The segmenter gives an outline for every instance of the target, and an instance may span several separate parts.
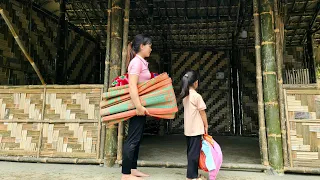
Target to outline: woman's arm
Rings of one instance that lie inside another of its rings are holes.
[[[202,119],[204,124],[205,134],[208,134],[208,125],[207,116],[205,110],[200,110],[200,115]]]
[[[133,102],[136,108],[137,114],[138,116],[142,116],[146,114],[146,113],[149,114],[146,108],[142,106],[139,98],[138,89],[137,85],[138,83],[139,76],[134,74],[130,74],[129,77],[129,91],[131,99]]]

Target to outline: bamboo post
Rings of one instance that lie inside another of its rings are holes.
[[[11,23],[4,12],[3,9],[0,8],[0,14],[1,14],[3,18],[10,30],[13,36],[21,50],[33,68],[34,69],[42,84],[43,85],[47,84],[45,82],[45,81],[42,76],[39,70],[33,60],[28,53],[25,48],[23,44],[19,38],[19,37],[15,31]]]
[[[108,23],[107,28],[106,51],[105,62],[104,81],[104,87],[103,91],[106,92],[108,91],[109,83],[109,79],[110,53],[110,48],[111,30],[111,0],[108,0],[108,7],[107,11],[108,15]],[[102,123],[101,135],[100,150],[100,158],[103,159],[104,159],[105,140],[106,138],[106,127],[105,123]]]
[[[284,30],[283,20],[279,12],[278,1],[279,0],[274,0],[274,10],[276,18],[275,28],[276,44],[277,73],[278,81],[279,104],[280,112],[281,135],[282,139],[282,144],[284,160],[284,165],[287,166],[288,164],[288,159],[286,135],[286,124],[284,104],[283,83],[282,73],[283,57],[283,39],[282,35]]]
[[[43,132],[43,123],[45,111],[46,101],[46,86],[44,86],[43,95],[42,109],[41,116],[40,130],[39,140],[38,143],[37,158],[41,157],[40,156],[41,148],[42,144]]]
[[[111,41],[110,48],[110,72],[109,81],[114,79],[115,78],[120,75],[121,61],[121,51],[118,50],[122,49],[122,48],[123,38],[122,40],[123,28],[123,13],[122,15],[123,7],[123,1],[121,0],[112,0],[111,17]],[[109,167],[113,166],[115,164],[117,151],[117,126],[115,125],[111,125],[107,127],[106,136],[105,153],[106,151],[106,166]]]
[[[271,166],[275,171],[279,173],[283,173],[283,165],[282,140],[281,134],[279,109],[277,85],[276,61],[275,56],[275,44],[274,27],[273,0],[261,0],[260,8],[262,40],[261,45],[261,53],[263,68],[263,83],[264,93],[265,115],[267,130],[268,143],[269,161]]]
[[[260,151],[262,164],[268,166],[269,164],[268,155],[268,151],[266,133],[265,121],[264,112],[263,95],[262,84],[262,80],[261,59],[261,40],[260,35],[261,37],[260,30],[260,23],[259,8],[259,4],[258,0],[253,0],[253,7],[254,15],[253,13],[254,18],[255,32],[255,41],[256,61],[256,71],[257,91],[258,106],[259,126],[259,137]]]
[[[292,157],[291,144],[290,130],[290,126],[289,119],[287,119],[286,124],[287,128],[287,138],[288,152],[289,164],[291,168],[293,165]],[[286,113],[286,117],[288,118],[289,117],[288,114],[288,109],[287,98],[287,94],[286,90],[284,90],[285,105],[286,111],[285,111]]]
[[[122,53],[121,72],[121,74],[124,74],[126,71],[126,66],[127,50],[128,40],[129,22],[130,3],[130,0],[125,0],[125,5],[124,16],[123,21],[124,19],[123,32],[123,36]],[[118,126],[118,138],[117,157],[117,161],[122,160],[123,138],[124,128],[124,122],[120,122]]]

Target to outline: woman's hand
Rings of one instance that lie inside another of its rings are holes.
[[[205,125],[204,128],[205,134],[208,134],[208,126]]]
[[[137,117],[138,116],[144,116],[149,114],[148,110],[144,107],[142,106],[140,106],[136,108]]]

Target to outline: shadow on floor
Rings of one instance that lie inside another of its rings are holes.
[[[139,160],[150,161],[174,162],[179,163],[186,163],[186,143],[185,136],[181,135],[167,135],[163,136],[145,135],[140,148]],[[260,158],[259,143],[259,139],[256,137],[248,137],[226,136],[214,136],[214,138],[220,145],[223,153],[224,163],[238,163],[257,164],[261,164]]]

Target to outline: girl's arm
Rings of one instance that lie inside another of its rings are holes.
[[[208,125],[207,116],[205,110],[200,110],[199,113],[200,111],[200,115],[202,119],[204,124],[205,134],[208,134]]]
[[[149,114],[146,108],[142,106],[139,98],[138,91],[138,86],[137,88],[138,80],[139,76],[134,74],[130,74],[129,77],[129,91],[131,99],[133,102],[136,108],[137,114],[138,116],[142,116],[146,114],[145,113]]]

